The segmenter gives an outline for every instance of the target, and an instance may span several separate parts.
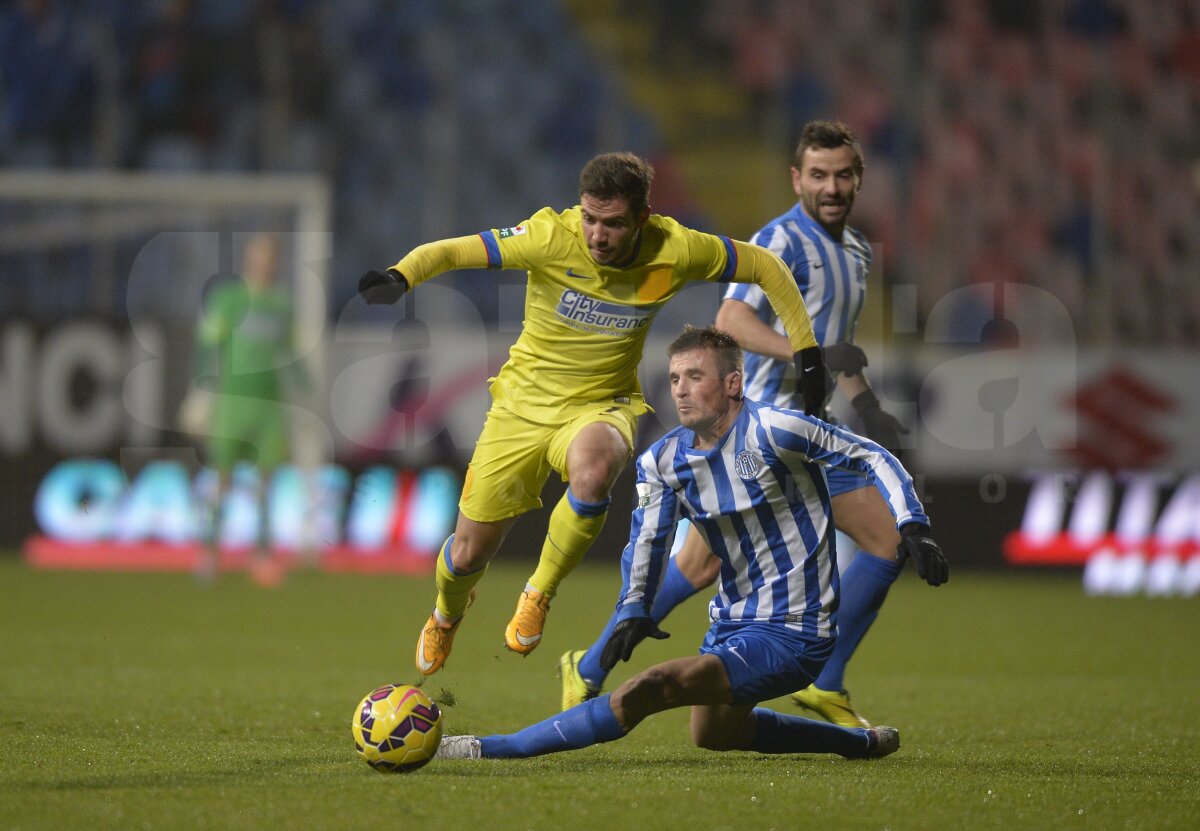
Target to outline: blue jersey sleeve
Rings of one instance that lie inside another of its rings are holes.
[[[876,443],[842,428],[793,410],[774,409],[771,415],[770,439],[782,453],[798,454],[808,459],[869,477],[896,519],[897,527],[910,522],[930,523],[916,492],[912,478],[896,457]]]
[[[662,445],[655,444],[637,460],[636,492],[638,501],[633,513],[629,541],[622,555],[623,586],[618,602],[618,620],[648,616],[673,544],[680,512],[678,498],[674,492],[666,483],[659,472],[656,452]]]

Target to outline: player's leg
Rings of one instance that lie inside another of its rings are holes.
[[[860,552],[841,574],[841,600],[838,613],[838,638],[833,653],[813,685],[792,696],[797,703],[831,721],[847,726],[869,726],[869,722],[852,708],[844,681],[845,670],[858,646],[875,620],[892,584],[902,571],[896,554],[900,539],[894,519],[878,491],[872,485],[838,493],[832,497],[834,523],[858,545]],[[830,486],[832,491],[836,485],[831,476]]]
[[[467,608],[474,599],[476,584],[481,580],[494,553],[498,550],[515,518],[490,522],[476,522],[460,512],[454,532],[444,543],[436,560],[435,579],[437,594],[434,609],[423,628],[416,649],[416,666],[421,675],[430,675],[442,668],[450,653],[454,639]]]
[[[711,627],[700,651],[719,660],[723,683],[709,682],[726,691],[726,699],[692,707],[692,735],[697,746],[715,750],[749,750],[765,753],[835,753],[852,759],[885,755],[898,748],[898,732],[891,728],[853,728],[780,713],[754,706],[758,701],[769,700],[811,681],[826,661],[833,647],[829,640],[808,638],[779,625],[718,622]]]
[[[237,400],[225,395],[216,395],[214,399],[206,444],[206,465],[216,473],[214,487],[203,494],[203,509],[200,554],[196,568],[197,579],[206,583],[214,579],[219,569],[221,544],[220,537],[226,499],[232,483],[232,471],[237,462],[244,457],[245,445],[239,438]]]
[[[219,570],[220,554],[220,531],[223,520],[223,506],[229,489],[231,478],[231,470],[227,465],[221,465],[214,470],[215,476],[211,487],[202,493],[202,514],[200,524],[200,542],[198,558],[195,567],[195,576],[198,581],[205,584],[213,582]],[[215,457],[210,448],[210,465]]]
[[[257,475],[256,494],[259,520],[256,537],[256,544],[251,563],[251,576],[258,585],[269,587],[277,585],[283,579],[283,569],[272,549],[271,518],[271,486],[275,470],[289,459],[288,427],[282,403],[273,401],[263,401],[260,406],[251,407],[257,414],[254,420],[256,431],[251,443]]]
[[[899,731],[892,727],[850,728],[835,724],[782,713],[762,707],[694,707],[692,713],[693,739],[698,747],[714,750],[747,750],[767,754],[832,753],[848,758],[878,758],[899,750]]]
[[[439,670],[448,656],[463,615],[473,596],[475,587],[517,516],[542,504],[538,495],[549,472],[545,459],[546,429],[494,408],[489,414],[470,463],[459,504],[460,510],[454,533],[444,543],[437,558],[435,580],[438,592],[434,610],[424,626],[417,645],[416,664],[420,674],[430,675]]]
[[[523,758],[576,749],[621,738],[648,716],[660,711],[698,703],[710,703],[729,699],[728,686],[720,687],[724,675],[719,661],[711,656],[701,655],[669,661],[651,668],[627,681],[613,693],[594,698],[515,733],[482,737],[477,740],[478,758]],[[443,740],[443,748],[461,746],[465,741],[458,737]]]
[[[626,681],[614,693],[593,699],[515,733],[481,737],[450,737],[443,740],[441,758],[525,758],[581,748],[623,737],[651,714],[684,706],[693,706],[693,737],[699,746],[719,750],[741,749],[772,753],[830,752],[849,757],[882,756],[898,747],[898,733],[893,747],[885,749],[880,737],[883,730],[850,729],[794,716],[782,715],[737,702],[740,686],[754,687],[762,680],[757,671],[759,652],[749,645],[745,672],[735,677],[727,669],[727,659],[736,658],[737,646],[726,656],[710,653],[668,661],[651,668]],[[769,683],[779,688],[778,664],[768,659],[768,675],[776,673]],[[783,684],[796,682],[795,661],[791,671],[784,672]]]
[[[689,523],[684,544],[670,560],[651,609],[651,616],[657,624],[667,617],[672,610],[697,593],[712,586],[720,573],[721,561],[710,550],[702,534]]]
[[[547,454],[550,465],[564,474],[569,487],[552,512],[538,563],[518,601],[517,608],[506,629],[506,646],[511,650],[527,656],[540,642],[550,604],[561,582],[579,563],[602,529],[607,515],[612,486],[631,455],[635,418],[626,408],[612,407],[613,412],[587,413],[573,420],[555,434]]]
[[[698,592],[712,584],[720,571],[720,560],[711,553],[702,535],[687,522],[684,544],[670,559],[651,611],[655,623],[659,623],[677,606]],[[563,687],[563,710],[595,695],[602,689],[607,673],[600,665],[600,656],[617,622],[617,612],[614,610],[597,640],[587,650],[567,652],[560,660],[560,676]]]

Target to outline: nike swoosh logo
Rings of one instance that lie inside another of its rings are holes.
[[[567,276],[578,279],[590,279],[590,275],[575,273],[572,268],[568,268],[565,272]]]
[[[567,737],[565,735],[562,731],[560,725],[562,721],[556,720],[553,722],[553,726],[556,731],[565,743],[567,741]]]
[[[516,635],[517,641],[524,646],[529,646],[536,643],[541,639],[542,635],[540,634],[528,637],[523,635],[517,630]]]
[[[425,660],[424,655],[424,648],[425,634],[422,630],[418,651],[417,660],[418,668],[423,672],[427,672],[434,666],[434,662]]]
[[[749,665],[745,658],[738,653],[736,647],[730,647],[729,650],[731,654],[732,654],[740,660],[749,668]]]
[[[819,269],[823,268],[823,262],[818,261],[811,263],[811,268],[815,270],[815,269]]]

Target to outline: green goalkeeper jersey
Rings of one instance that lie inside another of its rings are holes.
[[[292,303],[290,293],[279,287],[252,288],[240,279],[218,287],[207,300],[196,334],[197,378],[216,377],[215,391],[233,396],[281,401],[284,396],[282,372],[294,370]]]

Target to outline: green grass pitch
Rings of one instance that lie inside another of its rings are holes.
[[[928,589],[909,570],[899,582],[847,675],[856,703],[868,718],[901,728],[902,749],[884,760],[709,753],[690,746],[684,710],[654,716],[622,742],[523,762],[435,762],[410,776],[377,774],[355,757],[348,727],[360,696],[383,682],[414,682],[413,645],[433,599],[432,579],[295,573],[277,590],[259,590],[237,573],[203,589],[185,575],[34,572],[10,557],[0,559],[0,828],[182,828],[613,829],[926,828],[1195,829],[1200,819],[1200,601],[1086,598],[1074,574],[955,574],[944,588]],[[585,565],[563,586],[540,649],[525,660],[503,651],[503,629],[531,563],[499,561],[485,578],[446,668],[424,686],[444,702],[449,732],[506,732],[553,714],[558,706],[557,658],[595,635],[616,596],[616,565]],[[698,596],[666,623],[672,639],[647,643],[614,682],[658,659],[693,653],[705,628],[704,604]],[[785,698],[770,705],[794,712]]]

